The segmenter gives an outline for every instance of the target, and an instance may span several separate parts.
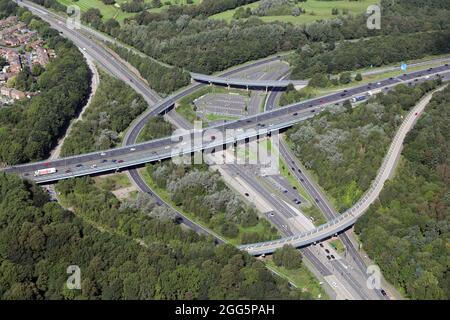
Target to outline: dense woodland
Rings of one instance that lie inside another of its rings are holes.
[[[427,92],[433,89],[440,82],[436,80],[432,82],[426,82],[416,87],[400,85],[385,95],[381,94],[365,103],[352,109],[350,103],[345,107],[331,107],[317,116],[294,126],[287,134],[288,140],[296,155],[306,167],[316,175],[319,183],[333,199],[338,211],[342,212],[352,206],[370,186],[372,180],[374,179],[396,130],[402,121],[402,116]]]
[[[142,77],[144,77],[151,88],[160,93],[167,94],[171,93],[182,87],[187,86],[190,82],[190,77],[189,73],[180,68],[176,67],[172,68],[161,64],[148,57],[142,56],[132,52],[132,51],[122,47],[116,46],[112,46],[113,50],[118,53],[121,57],[132,65],[138,70]]]
[[[44,71],[38,77],[32,77],[26,69],[18,77],[24,86],[28,86],[35,91],[40,91],[36,96],[16,102],[12,105],[0,108],[0,158],[0,162],[8,164],[14,164],[46,158],[58,139],[63,133],[69,122],[77,113],[86,101],[90,91],[90,71],[81,53],[72,43],[60,36],[58,32],[50,28],[47,23],[32,15],[29,11],[17,7],[4,0],[0,0],[0,11],[3,16],[16,14],[32,29],[38,30],[41,37],[45,40],[49,47],[55,49],[57,57],[51,60]]]
[[[142,142],[170,136],[175,128],[168,122],[164,120],[163,116],[159,115],[154,117],[148,120],[148,121],[140,133],[138,138],[138,142]]]
[[[291,76],[294,79],[304,79],[311,78],[320,74],[336,74],[341,72],[354,70],[362,68],[377,67],[397,62],[423,58],[429,55],[436,55],[450,52],[450,30],[446,31],[414,34],[394,35],[382,36],[357,42],[345,42],[337,46],[334,50],[330,50],[319,44],[303,47],[291,62],[294,67]],[[325,86],[318,83],[316,84],[320,86]]]
[[[75,211],[76,215],[62,208],[56,202],[49,202],[42,189],[16,177],[1,173],[0,178],[0,269],[0,299],[7,299],[231,299],[310,298],[308,294],[289,289],[286,281],[276,278],[265,268],[264,264],[228,245],[216,246],[212,240],[201,237],[191,231],[186,231],[172,222],[153,218],[143,212],[123,205],[111,194],[96,188],[90,177],[63,182],[58,187],[66,201]],[[66,270],[69,265],[78,265],[81,270],[81,290],[68,290],[65,284],[68,276]]]
[[[427,107],[414,128],[407,136],[399,168],[394,178],[386,183],[379,199],[356,224],[356,230],[360,235],[364,248],[381,268],[385,277],[404,292],[409,297],[416,299],[450,299],[449,247],[448,242],[450,235],[449,221],[450,216],[450,92],[449,86],[444,92],[435,94],[432,101]]]
[[[218,233],[228,238],[235,239],[239,237],[240,243],[249,243],[274,239],[277,235],[276,230],[264,219],[260,219],[257,214],[256,208],[246,203],[233,191],[226,185],[218,172],[208,170],[208,165],[177,165],[170,161],[166,161],[160,164],[147,164],[147,170],[156,186],[161,189],[166,190],[172,202],[204,223]],[[240,227],[249,229],[241,233]],[[258,226],[255,231],[250,229]]]
[[[408,10],[406,15],[402,4],[389,7],[385,4],[386,8],[383,17],[383,28],[379,30],[369,30],[366,26],[366,19],[364,15],[340,17],[330,21],[321,21],[305,26],[278,22],[266,23],[255,17],[243,21],[234,19],[231,23],[207,19],[172,9],[158,13],[143,12],[129,19],[123,26],[109,29],[110,34],[131,45],[152,57],[173,65],[197,72],[210,73],[247,61],[264,57],[277,52],[303,48],[305,45],[322,42],[328,47],[333,47],[336,41],[347,39],[356,39],[378,35],[384,35],[408,33],[437,30],[448,30],[450,23],[450,11],[426,6],[415,11]],[[197,6],[185,6],[185,10],[192,10]],[[99,18],[91,17],[88,21],[99,21]],[[100,23],[97,27],[102,30],[104,23]]]
[[[307,25],[295,25],[288,23],[276,22],[266,23],[256,17],[243,20],[233,20],[229,22],[207,19],[209,15],[253,1],[225,0],[208,0],[196,5],[182,6],[174,5],[157,13],[153,12],[143,11],[125,20],[121,26],[115,19],[103,20],[99,9],[89,9],[81,16],[84,22],[121,40],[151,57],[172,65],[192,71],[206,73],[212,73],[251,60],[262,58],[281,51],[297,50],[298,55],[310,46],[319,43],[329,51],[334,49],[336,42],[346,39],[359,39],[373,36],[409,34],[423,32],[448,30],[450,26],[450,11],[443,0],[433,0],[425,3],[417,2],[382,0],[383,26],[380,30],[369,30],[366,25],[367,18],[364,14],[353,16],[339,16],[332,20],[320,21]],[[159,67],[160,80],[151,73],[143,64],[142,57],[133,57],[129,57],[156,90],[166,93],[173,88],[179,88],[186,80],[182,70]],[[350,54],[349,59],[357,59],[358,52]],[[50,7],[53,0],[46,0],[45,5]],[[122,55],[130,55],[120,49]],[[300,68],[293,74],[298,76]],[[404,57],[396,56],[400,61]],[[389,57],[391,62],[395,57]]]
[[[121,142],[122,133],[125,131],[133,120],[146,109],[147,105],[144,99],[125,83],[101,71],[100,76],[100,83],[95,94],[83,116],[82,120],[76,122],[73,127],[70,133],[65,140],[60,153],[65,156],[112,148]]]

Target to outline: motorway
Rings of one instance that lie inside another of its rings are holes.
[[[7,168],[4,171],[16,173],[33,179],[40,184],[66,178],[116,170],[170,157],[177,153],[172,150],[178,143],[169,138],[165,138],[136,145],[61,159],[50,162],[41,162]],[[199,146],[192,146],[185,151],[187,153],[208,148],[216,147],[252,136],[265,134],[270,131],[288,127],[295,123],[311,116],[322,107],[345,100],[352,96],[366,94],[369,90],[387,89],[400,83],[410,82],[414,83],[414,80],[448,72],[450,69],[448,65],[415,72],[398,77],[386,79],[375,84],[365,85],[329,95],[321,98],[313,99],[267,112],[261,115],[252,116],[222,125],[219,129],[223,130],[232,128],[249,129],[259,128],[259,133],[242,134],[238,133],[229,140],[216,139],[216,141],[211,141],[212,134],[206,136],[207,141]],[[84,38],[74,31],[67,28],[58,20],[48,16],[43,10],[39,9],[35,14],[46,16],[45,20],[49,21],[53,27],[69,34],[75,33],[74,41],[78,46],[83,47],[102,65],[106,64],[107,70],[114,69],[118,74],[130,76],[131,87],[138,87],[137,92],[147,92],[144,97],[148,102],[157,100],[153,92],[144,86],[140,88],[140,79],[128,71],[123,65],[108,57],[103,48],[98,49],[89,40]],[[170,108],[179,98],[198,89],[202,84],[195,84],[153,106],[144,116],[139,119],[126,140],[131,141],[135,138],[144,125],[147,119],[157,113],[163,112]],[[274,243],[243,247],[254,254],[268,253],[274,251]],[[57,168],[58,173],[50,176],[38,177],[33,177],[33,172],[38,169],[46,168],[53,167]],[[277,242],[277,246],[286,241],[292,241],[297,246],[303,244],[299,241],[300,235],[296,237]],[[346,227],[341,223],[340,228]],[[317,236],[321,232],[316,232]]]
[[[374,84],[368,84],[328,95],[294,104],[237,120],[228,122],[222,125],[179,135],[113,149],[63,158],[50,162],[44,161],[5,168],[4,171],[11,173],[16,173],[34,180],[38,183],[44,183],[86,175],[115,171],[122,168],[132,167],[154,161],[170,158],[181,153],[186,154],[206,149],[219,148],[224,145],[233,143],[257,136],[264,136],[268,133],[290,127],[290,126],[314,115],[324,107],[344,101],[352,96],[367,95],[368,91],[379,90],[387,90],[401,83],[414,83],[420,80],[425,80],[433,76],[450,73],[449,64],[412,73],[396,78],[389,78]],[[152,115],[148,114],[135,122],[126,139],[126,143],[135,141],[141,129]],[[56,174],[44,176],[32,177],[35,170],[53,167],[58,170]],[[234,129],[233,133],[225,137],[224,131]],[[179,98],[172,97],[173,102]],[[186,142],[190,142],[187,146],[182,144]],[[196,138],[195,143],[190,143]],[[183,95],[178,93],[174,96]]]
[[[281,141],[280,146],[280,155],[284,158],[291,173],[299,182],[313,199],[321,211],[329,221],[337,217],[338,214],[331,205],[326,197],[315,184],[309,176],[300,167],[298,161],[284,141]],[[339,236],[347,251],[357,266],[360,272],[364,275],[366,272],[367,268],[359,253],[356,250],[353,244],[346,233],[341,233]],[[376,295],[380,298],[384,299],[385,298],[380,292],[376,291]]]

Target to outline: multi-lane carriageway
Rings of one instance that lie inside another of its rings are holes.
[[[188,132],[175,137],[170,137],[103,151],[62,158],[49,162],[45,161],[4,168],[3,171],[21,175],[38,183],[47,183],[59,180],[82,176],[114,171],[124,168],[132,167],[155,161],[170,158],[179,153],[175,150],[182,149],[182,153],[187,154],[193,152],[220,147],[257,136],[263,136],[271,132],[289,127],[303,120],[312,116],[326,106],[341,102],[354,96],[367,95],[369,91],[386,90],[401,83],[414,83],[418,81],[449,73],[450,67],[447,63],[446,65],[406,74],[398,77],[386,79],[373,84],[369,84],[353,88],[322,97],[290,105],[253,116],[247,117],[218,126],[201,130],[196,132]],[[179,146],[189,138],[192,142],[194,134],[203,136],[203,142],[198,145]],[[43,169],[53,167],[58,171],[54,174],[35,177],[34,172],[39,169]],[[167,100],[174,101],[166,104],[164,108],[160,108],[159,113],[171,108],[175,101],[170,96]],[[227,130],[234,129],[234,134],[222,139],[220,132]],[[179,99],[181,94],[177,93]],[[214,139],[213,135],[219,138]],[[145,121],[144,117],[141,122]]]

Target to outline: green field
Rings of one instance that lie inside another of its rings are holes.
[[[74,5],[80,7],[81,11],[84,12],[91,8],[95,8],[99,9],[103,17],[104,22],[110,18],[114,18],[121,24],[125,18],[133,16],[136,13],[128,13],[124,12],[117,7],[113,5],[106,5],[100,0],[80,0],[76,1],[70,0],[58,0],[58,2],[67,6],[70,5]],[[125,2],[124,0],[117,0],[118,4]]]
[[[291,15],[273,16],[264,16],[259,18],[266,22],[278,21],[289,22],[296,24],[306,24],[323,19],[329,19],[335,17],[331,13],[332,8],[337,8],[339,11],[346,10],[351,14],[357,14],[365,12],[369,5],[379,3],[379,0],[370,0],[350,1],[346,0],[334,1],[327,1],[309,0],[298,5],[307,11],[299,16],[295,17]],[[229,21],[233,18],[233,15],[237,9],[233,9],[212,16],[211,18],[217,19],[221,19]],[[254,8],[259,5],[259,1],[248,5],[242,6],[244,8]]]

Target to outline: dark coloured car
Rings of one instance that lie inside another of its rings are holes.
[[[325,249],[325,251],[328,255],[330,253],[329,249]]]
[[[83,164],[77,164],[76,167],[78,168],[83,166]]]
[[[116,162],[121,163],[125,162],[123,161],[125,160],[119,160]]]

